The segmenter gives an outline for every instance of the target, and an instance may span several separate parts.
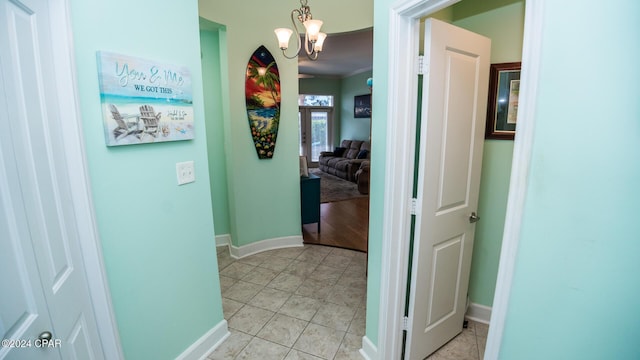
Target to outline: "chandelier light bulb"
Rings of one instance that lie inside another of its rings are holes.
[[[299,9],[293,9],[291,12],[291,22],[294,30],[286,28],[278,28],[274,30],[278,40],[279,47],[282,51],[283,56],[288,59],[294,59],[300,54],[302,47],[309,59],[313,61],[317,60],[319,54],[323,48],[323,43],[327,35],[319,32],[324,22],[320,20],[313,20],[310,7],[308,5],[308,0],[299,0],[301,5]],[[289,41],[294,31],[295,33],[296,49],[294,54],[290,56],[285,53],[289,46]],[[299,30],[300,24],[304,25],[304,45],[301,39],[302,34]]]
[[[310,42],[316,42],[318,39],[318,35],[320,31],[320,29],[323,23],[323,21],[319,20],[308,20],[303,23],[305,27]]]
[[[314,45],[314,50],[317,52],[321,52],[322,50],[323,44],[328,34],[321,32],[318,34],[318,38]]]
[[[278,28],[274,30],[274,31],[277,37],[279,44],[279,48],[285,51],[288,47],[289,40],[293,32],[291,29],[285,28]]]

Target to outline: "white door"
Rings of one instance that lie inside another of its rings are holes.
[[[461,332],[464,319],[476,219],[470,219],[477,209],[485,124],[490,58],[490,40],[481,36],[440,21],[430,19],[426,21],[425,40],[425,70],[420,136],[416,221],[409,312],[410,325],[407,340],[407,359],[423,359]]]
[[[333,108],[328,108],[300,107],[299,116],[299,123],[300,155],[307,156],[308,164],[312,167],[317,167],[319,159],[320,153],[324,151],[332,151],[332,120]]]
[[[0,332],[3,342],[0,352],[0,359],[102,359],[103,353],[88,288],[74,211],[60,124],[65,121],[65,109],[60,107],[57,96],[56,73],[52,60],[55,51],[52,47],[49,0],[0,0],[0,250]],[[50,337],[49,344],[37,339],[41,336]]]

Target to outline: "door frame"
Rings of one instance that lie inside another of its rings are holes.
[[[377,358],[382,359],[398,358],[402,351],[402,332],[409,259],[410,219],[414,164],[411,160],[415,153],[415,110],[417,106],[418,78],[415,73],[418,66],[419,32],[419,19],[456,3],[461,0],[401,0],[391,5],[389,26],[387,119],[394,118],[393,122],[387,122],[384,208],[383,213],[382,249]],[[543,27],[545,0],[526,1],[521,78],[521,91],[519,100],[518,131],[514,141],[514,150],[506,218],[495,293],[485,355],[485,359],[498,359],[508,307],[525,199],[532,144],[541,55],[540,46]]]
[[[114,313],[105,269],[90,185],[78,98],[76,65],[74,56],[72,24],[69,0],[50,0],[49,2],[53,48],[57,49],[52,60],[56,69],[56,77],[59,105],[65,115],[65,121],[60,123],[64,140],[64,153],[50,155],[62,157],[67,165],[68,178],[72,189],[72,204],[79,236],[79,240],[93,309],[104,353],[105,359],[124,359]]]

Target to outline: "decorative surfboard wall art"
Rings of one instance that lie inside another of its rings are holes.
[[[280,117],[280,107],[281,97],[279,71],[272,55],[264,46],[260,46],[252,55],[247,65],[245,87],[246,107],[251,134],[259,159],[267,159],[272,158],[275,150]]]

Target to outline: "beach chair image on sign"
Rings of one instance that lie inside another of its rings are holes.
[[[144,128],[140,137],[141,139],[144,134],[151,134],[154,138],[158,136],[160,128],[159,120],[160,122],[161,113],[156,114],[152,106],[148,105],[140,106],[140,118],[143,122]]]
[[[139,114],[121,114],[115,105],[109,103],[109,108],[112,114],[112,118],[116,121],[117,127],[113,131],[114,138],[117,140],[121,139],[131,134],[139,134],[141,131],[138,124],[139,120]],[[135,121],[131,121],[132,118],[135,118]]]

